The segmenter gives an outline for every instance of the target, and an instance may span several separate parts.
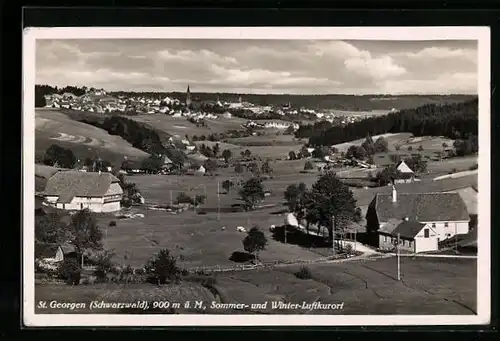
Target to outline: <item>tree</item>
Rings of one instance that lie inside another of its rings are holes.
[[[220,147],[219,143],[217,143],[213,146],[212,150],[213,149],[214,156],[217,157],[217,155],[218,155],[220,151]]]
[[[68,236],[68,231],[67,227],[65,223],[61,221],[61,215],[57,212],[50,212],[35,221],[35,238],[36,242],[43,243],[59,244],[63,243],[67,240]]]
[[[208,159],[204,161],[203,165],[205,169],[208,173],[212,173],[216,171],[218,166],[216,161],[212,159]]]
[[[258,203],[262,201],[265,197],[264,188],[262,183],[262,179],[254,177],[246,181],[243,185],[239,192],[239,194],[244,203],[245,210],[253,210]]]
[[[408,151],[412,151],[413,150],[412,146],[408,146]]]
[[[290,151],[289,154],[289,160],[295,160],[297,159],[296,155],[294,151]]]
[[[314,168],[312,163],[309,161],[307,161],[304,166],[304,170],[306,171],[311,170]]]
[[[176,198],[176,204],[194,204],[194,200],[188,195],[184,192],[181,192],[180,194],[179,192]]]
[[[204,203],[206,199],[206,196],[204,195],[199,195],[197,194],[194,199],[194,205],[197,206]]]
[[[395,164],[392,164],[381,171],[377,173],[375,178],[379,185],[380,186],[384,186],[392,182],[396,179],[400,177],[401,173],[397,168]]]
[[[250,150],[246,149],[243,153],[243,156],[247,158],[249,158],[252,154]]]
[[[246,251],[253,255],[256,253],[256,259],[259,260],[259,252],[265,249],[267,243],[267,239],[262,231],[260,231],[258,227],[254,226],[248,232],[246,237],[242,241],[245,252]]]
[[[54,166],[56,164],[63,168],[72,168],[75,166],[77,159],[71,150],[62,147],[54,144],[49,147],[46,151],[44,157],[44,165]]]
[[[268,174],[272,173],[273,170],[268,160],[267,160],[262,164],[261,168],[261,172],[264,174]]]
[[[300,151],[301,158],[306,158],[311,156],[311,153],[309,152],[307,147],[306,146],[302,146],[301,150]]]
[[[247,168],[248,170],[255,175],[258,175],[259,169],[257,163],[253,162],[251,163],[247,166]]]
[[[290,135],[292,135],[293,134],[295,130],[293,126],[294,125],[290,125],[290,127],[289,125],[285,131],[285,134]]]
[[[231,150],[227,149],[224,149],[222,153],[222,157],[223,157],[226,163],[228,163],[230,158],[232,157],[232,153]]]
[[[241,174],[244,170],[242,164],[238,163],[237,163],[234,168],[234,170],[237,174]]]
[[[368,135],[365,140],[362,144],[361,147],[365,150],[367,155],[371,155],[374,154],[375,150],[375,145],[373,140],[371,136],[369,135]]]
[[[312,153],[312,155],[314,158],[323,159],[327,154],[324,149],[320,147],[316,147]]]
[[[424,149],[422,145],[418,145],[420,146],[416,149],[420,152],[422,152]]]
[[[163,249],[153,258],[151,258],[145,266],[145,271],[150,281],[159,285],[168,283],[169,282],[177,277],[179,273],[179,269],[176,265],[176,260],[170,253],[169,249]]]
[[[234,185],[232,181],[230,180],[226,180],[222,182],[222,186],[224,190],[225,190],[227,194],[229,191],[233,186]]]
[[[333,243],[333,233],[337,230],[342,230],[346,228],[351,221],[359,221],[360,217],[360,210],[357,210],[356,203],[352,192],[348,186],[337,177],[335,173],[329,171],[321,175],[306,196],[306,202],[305,206],[306,212],[306,219],[308,223],[318,224],[320,226],[326,227],[329,231],[329,238]]]
[[[288,208],[290,212],[294,213],[298,220],[302,220],[305,216],[305,208],[307,197],[308,192],[305,183],[299,183],[298,185],[292,184],[287,187],[284,193],[284,198],[286,202]]]
[[[76,259],[72,258],[65,258],[62,263],[58,268],[58,277],[65,280],[68,285],[77,285],[80,283],[81,273],[81,269],[80,265]]]
[[[346,158],[364,159],[366,157],[367,153],[363,146],[355,146],[353,145],[349,147],[346,154]]]
[[[404,159],[405,163],[407,164],[409,168],[413,170],[414,172],[423,173],[427,170],[427,163],[422,157],[419,153],[418,155],[414,155],[408,158]]]
[[[445,142],[443,142],[442,145],[443,149],[444,149],[448,148],[448,144]]]
[[[141,164],[141,168],[147,172],[150,173],[155,173],[159,171],[162,168],[163,164],[163,160],[159,157],[155,155],[153,155],[149,157],[142,160]]]
[[[94,214],[88,209],[84,209],[71,216],[69,227],[69,231],[71,235],[71,243],[75,248],[82,261],[82,268],[83,266],[83,256],[85,251],[89,249],[94,250],[102,250],[102,233],[98,225]]]
[[[456,155],[459,156],[464,156],[468,155],[475,154],[478,152],[478,141],[477,136],[472,136],[472,135],[465,139],[459,139],[455,141],[454,142],[453,146],[455,150]]]
[[[388,143],[385,138],[381,136],[375,141],[374,146],[374,152],[377,153],[387,152],[388,150]]]
[[[98,255],[97,258],[96,265],[96,269],[94,273],[98,279],[103,280],[105,279],[107,274],[113,269],[113,265],[112,259],[115,255],[114,253],[106,250]]]
[[[395,150],[398,151],[399,151],[401,147],[398,143],[396,146],[395,144]]]

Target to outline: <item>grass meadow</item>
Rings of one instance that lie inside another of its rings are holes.
[[[243,311],[215,310],[208,308],[203,313],[215,314],[234,313],[299,314],[386,315],[462,315],[475,314],[477,305],[476,272],[477,265],[475,259],[451,259],[402,257],[401,262],[401,281],[396,280],[397,263],[395,257],[381,259],[324,264],[312,264],[308,266],[311,273],[311,279],[299,279],[294,274],[300,267],[291,266],[216,274],[212,275],[215,283],[210,290],[196,283],[185,281],[175,284],[160,286],[145,284],[103,284],[88,286],[72,286],[48,284],[36,286],[36,300],[56,300],[70,302],[89,302],[93,300],[103,300],[107,302],[134,302],[138,300],[168,300],[172,302],[201,301],[208,305],[213,301],[221,303],[236,303],[251,304],[268,302],[266,309],[262,307]],[[271,309],[271,301],[279,301],[299,304],[316,302],[337,304],[344,303],[342,309],[328,310],[295,309],[289,310]],[[117,313],[112,310],[91,311],[86,308],[63,313]],[[36,313],[62,313],[56,309],[40,310],[36,308]],[[179,308],[176,313],[195,313],[200,311]]]

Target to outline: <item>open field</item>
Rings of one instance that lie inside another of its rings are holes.
[[[403,142],[412,137],[412,133],[389,133],[385,134],[372,136],[372,138],[375,142],[379,137],[384,137],[388,143],[389,149],[391,151],[395,150],[394,146]],[[354,145],[359,146],[365,141],[365,138],[356,140],[335,145],[333,146],[340,152],[346,152],[350,146]]]
[[[305,138],[301,143],[299,140],[295,139],[293,135],[284,135],[282,134],[278,135],[266,129],[266,133],[261,136],[252,136],[237,138],[228,139],[228,143],[243,146],[300,146],[306,142]]]
[[[298,259],[303,260],[313,260],[322,256],[297,245],[285,244],[274,240],[268,229],[271,224],[282,225],[284,216],[270,214],[271,210],[260,210],[252,212],[222,213],[220,223],[215,212],[202,215],[191,212],[186,212],[174,214],[163,211],[141,211],[146,217],[140,218],[116,220],[117,227],[108,227],[105,233],[104,244],[106,249],[112,250],[116,253],[115,262],[123,263],[123,256],[127,255],[130,265],[140,267],[144,265],[150,257],[158,253],[161,249],[168,248],[176,256],[181,257],[179,263],[185,267],[216,266],[214,265],[228,266],[237,264],[230,259],[234,252],[245,252],[242,244],[245,234],[237,231],[236,227],[241,225],[247,228],[257,224],[268,237],[268,248],[260,253],[261,261],[281,261]],[[101,219],[100,225],[106,227],[110,217]],[[226,226],[226,230],[221,230],[222,226]]]
[[[204,120],[207,126],[205,127],[198,127],[194,124],[190,122],[184,117],[175,118],[171,116],[162,114],[154,114],[152,115],[147,115],[127,116],[127,118],[148,124],[154,128],[172,135],[182,137],[187,134],[190,136],[197,135],[197,136],[206,135],[206,136],[213,133],[223,133],[229,130],[240,130],[242,129],[241,125],[248,121],[246,119],[234,118],[214,120]]]
[[[266,310],[262,308],[251,311],[245,308],[245,313],[258,312],[270,314],[336,314],[359,315],[405,314],[460,315],[475,314],[477,304],[476,273],[477,261],[473,259],[447,259],[402,257],[401,262],[402,281],[395,280],[397,266],[395,257],[382,259],[330,264],[312,264],[308,266],[312,275],[311,279],[301,280],[294,276],[299,267],[294,266],[215,274],[215,283],[211,292],[198,284],[187,281],[159,287],[147,284],[130,284],[126,285],[110,284],[70,286],[49,284],[37,285],[35,291],[36,300],[54,300],[70,302],[84,302],[88,304],[93,300],[103,300],[107,302],[134,302],[138,300],[169,300],[173,302],[202,301],[210,307],[211,302],[253,304],[267,301],[278,301],[298,304],[315,302],[338,304],[344,303],[342,309],[319,310],[305,309],[290,309],[286,310],[272,309],[269,302]],[[63,313],[115,313],[118,311],[79,309]],[[214,310],[208,307],[205,313],[238,313],[233,310]],[[47,309],[42,313],[61,313],[61,310]],[[176,309],[180,313],[197,312],[192,310]],[[43,312],[37,309],[37,313]]]
[[[99,128],[80,122],[73,120],[66,115],[56,110],[46,109],[38,109],[35,111],[36,119],[35,144],[35,150],[38,155],[43,155],[46,149],[54,143],[66,148],[70,148],[77,157],[82,159],[86,157],[94,157],[98,155],[111,162],[116,161],[123,161],[125,155],[130,159],[146,157],[148,154],[131,146],[132,145],[120,137],[111,135]]]

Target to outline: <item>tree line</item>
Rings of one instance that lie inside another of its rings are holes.
[[[67,92],[73,94],[77,96],[81,96],[85,94],[89,90],[93,90],[93,88],[82,87],[72,86],[59,87],[55,86],[55,87],[48,85],[35,85],[35,107],[44,107],[46,104],[45,95],[58,94],[62,95]]]
[[[471,135],[478,135],[478,99],[465,102],[440,105],[434,104],[429,104],[412,109],[406,109],[383,116],[369,118],[356,122],[338,126],[333,126],[323,122],[312,125],[301,126],[296,133],[296,138],[309,138],[309,145],[332,145],[346,142],[366,137],[369,134],[373,135],[408,132],[416,136],[422,136],[426,135],[447,137],[453,139],[466,139]]]

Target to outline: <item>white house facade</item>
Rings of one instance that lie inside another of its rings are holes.
[[[94,212],[113,212],[118,211],[122,208],[120,204],[122,198],[123,192],[118,179],[109,173],[62,171],[52,176],[48,181],[44,192],[44,196],[47,203],[57,208],[67,210],[79,210],[88,209]]]
[[[380,246],[386,243],[385,237],[390,236],[394,237],[399,225],[403,222],[411,221],[403,225],[408,230],[403,230],[407,238],[412,238],[418,245],[414,246],[415,250],[428,249],[433,245],[456,235],[466,235],[469,231],[470,216],[466,206],[459,193],[406,193],[398,194],[394,186],[391,194],[378,193],[370,204],[367,211],[367,226],[370,231],[378,231],[379,235],[378,241]],[[436,238],[435,242],[428,239]],[[426,228],[430,232],[425,232]]]

